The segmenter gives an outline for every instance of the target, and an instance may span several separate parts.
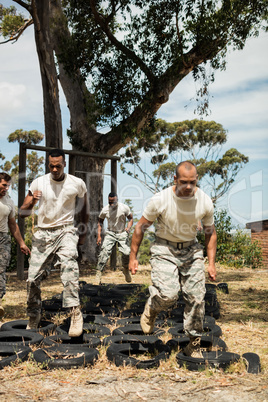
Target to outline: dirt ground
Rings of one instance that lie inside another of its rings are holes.
[[[176,352],[156,369],[145,370],[128,367],[117,367],[107,360],[104,347],[99,348],[100,357],[93,367],[65,370],[44,370],[30,360],[4,369],[0,371],[0,401],[89,401],[93,402],[98,401],[191,401],[237,401],[268,401],[268,285],[268,270],[233,269],[219,266],[218,271],[217,283],[224,282],[228,283],[229,294],[217,292],[221,308],[221,316],[217,321],[223,332],[222,338],[226,343],[230,351],[241,355],[246,352],[256,353],[260,356],[262,371],[258,374],[248,374],[245,363],[242,359],[225,371],[213,369],[208,369],[198,372],[192,372],[178,366],[176,362]],[[18,281],[14,275],[8,275],[7,292],[3,303],[6,313],[3,322],[19,319],[25,319],[26,291],[26,281]],[[41,291],[44,299],[62,291],[59,275],[55,271],[44,284]],[[150,284],[150,267],[141,267],[134,279],[134,283]],[[107,271],[103,279],[105,283],[124,283],[121,271]],[[94,284],[94,274],[88,269],[83,269],[80,279]],[[163,340],[169,340],[168,334],[164,334]]]

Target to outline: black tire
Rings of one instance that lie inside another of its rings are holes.
[[[143,308],[137,308],[135,309],[127,309],[122,312],[121,315],[122,318],[126,318],[138,316],[140,317],[142,314],[144,310]]]
[[[175,316],[171,318],[169,318],[167,319],[167,323],[169,326],[173,326],[173,327],[179,324],[183,323],[183,316]],[[208,324],[212,326],[215,325],[215,318],[211,316],[206,316],[205,314],[203,322],[203,326],[206,326],[204,325]]]
[[[28,346],[19,345],[8,346],[10,345],[0,345],[0,369],[2,369],[7,366],[9,366],[17,361],[23,361],[27,360],[28,356],[32,349]]]
[[[71,337],[70,338],[68,334],[63,334],[59,335],[54,335],[44,338],[43,343],[44,346],[53,346],[61,344],[79,347],[90,347],[95,348],[102,344],[101,343],[100,339],[89,334],[83,334],[82,339],[82,344],[80,337]]]
[[[123,326],[131,324],[140,324],[140,316],[137,316],[133,317],[123,318],[116,321],[116,324],[120,326]],[[165,325],[165,321],[164,320],[160,320],[156,319],[155,324],[156,327],[160,327]]]
[[[51,299],[47,299],[42,301],[42,311],[55,312],[60,312],[67,311],[68,309],[62,307],[62,299],[52,298]]]
[[[222,335],[222,331],[220,327],[217,325],[216,324],[212,325],[205,323],[203,327],[203,335],[207,334],[212,336],[219,337]],[[183,323],[181,324],[179,324],[169,329],[168,331],[174,338],[179,337],[185,336]]]
[[[90,302],[87,302],[81,309],[81,311],[86,314],[101,315],[105,314],[106,315],[112,317],[116,317],[120,315],[120,313],[119,309],[113,307],[107,306],[105,306],[97,307]]]
[[[56,345],[58,346],[53,346],[46,349],[38,349],[33,353],[33,357],[34,361],[42,364],[42,368],[47,368],[51,369],[58,368],[70,369],[73,368],[84,367],[88,365],[93,365],[98,358],[99,353],[96,349],[92,348],[77,347],[68,345]],[[49,357],[54,355],[62,357],[58,358]],[[65,357],[70,357],[68,359]]]
[[[112,335],[107,337],[103,339],[103,346],[107,346],[113,343],[121,344],[128,343],[132,344],[133,343],[141,342],[146,344],[147,343],[154,343],[158,341],[160,339],[156,336],[148,335],[134,335],[125,334],[121,335]]]
[[[125,334],[134,335],[144,335],[144,333],[142,329],[140,324],[130,324],[123,327],[120,327],[113,330],[112,335],[121,335]],[[164,330],[160,329],[155,326],[151,334],[158,337],[164,334],[165,332]]]
[[[112,343],[108,348],[106,352],[107,357],[109,361],[113,362],[117,366],[133,366],[144,369],[154,368],[159,366],[161,360],[167,360],[170,355],[170,349],[159,340],[154,343],[146,343],[140,342],[129,344],[131,343],[120,344]],[[133,354],[140,355],[147,353],[154,354],[155,352],[159,353],[148,360],[140,360],[133,357]]]
[[[223,351],[227,351],[227,346],[225,342],[220,338],[213,336],[206,335],[201,337],[201,342],[200,344],[202,349],[207,349],[208,352],[212,347],[217,348],[217,350]],[[176,351],[184,349],[188,344],[191,338],[183,336],[185,337],[178,338],[174,338],[168,341],[167,344],[170,348],[171,350],[175,350]]]
[[[1,331],[11,331],[24,330],[33,332],[37,332],[45,336],[53,333],[56,327],[57,326],[53,323],[48,321],[40,320],[39,326],[37,330],[32,329],[30,330],[26,330],[26,328],[28,324],[28,320],[15,320],[4,323],[1,327]]]
[[[15,346],[13,345],[21,346],[38,345],[42,342],[44,338],[41,334],[29,331],[23,330],[18,330],[16,331],[0,331],[0,345],[2,346],[6,345],[7,346]]]
[[[250,373],[254,374],[258,374],[261,372],[261,368],[260,359],[258,355],[257,354],[248,352],[243,354],[242,357],[243,358],[246,360],[247,364],[247,372]]]
[[[187,369],[191,371],[196,371],[204,369],[209,366],[211,367],[218,368],[226,369],[230,364],[239,360],[240,359],[240,355],[234,353],[228,352],[222,351],[224,352],[207,352],[203,353],[203,358],[195,358],[187,356],[180,352],[176,355],[176,359],[179,366],[186,366]]]
[[[84,323],[96,324],[103,325],[109,325],[113,324],[113,321],[109,318],[105,316],[100,315],[88,314],[83,314],[83,319]]]
[[[220,317],[220,311],[219,307],[215,306],[217,307],[211,306],[213,307],[209,306],[205,306],[205,315],[210,316],[215,318],[215,320],[219,319]]]
[[[217,285],[217,289],[221,291],[226,294],[229,294],[228,284],[226,283],[220,283]]]
[[[109,328],[105,327],[106,326],[96,324],[92,324],[84,323],[83,326],[83,333],[81,336],[85,334],[89,334],[93,335],[94,333],[94,336],[99,338],[104,336],[108,336],[111,335]],[[69,325],[67,324],[62,324],[56,328],[56,334],[68,334],[69,329]]]

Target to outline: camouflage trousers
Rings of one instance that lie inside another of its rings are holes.
[[[158,312],[172,307],[178,298],[178,293],[181,289],[185,303],[184,316],[184,327],[185,333],[189,336],[200,336],[203,330],[203,322],[205,306],[204,303],[205,291],[205,271],[203,255],[203,247],[197,243],[187,248],[179,250],[169,246],[155,243],[151,248],[151,257],[150,261],[152,268],[151,274],[152,284],[149,288],[150,296],[148,301],[150,308]]]
[[[122,264],[124,268],[128,268],[130,249],[128,242],[129,235],[125,230],[121,233],[117,233],[107,230],[100,252],[97,265],[97,270],[102,271],[104,268],[112,252],[113,247],[117,242],[118,246],[118,250],[122,253]]]
[[[60,267],[60,273],[63,286],[63,299],[62,303],[63,307],[74,307],[80,305],[79,296],[79,269],[77,261],[78,253],[77,248],[78,238],[77,229],[70,225],[56,229],[39,229],[34,233],[32,241],[32,247],[29,270],[28,269],[27,292],[27,312],[28,316],[34,316],[41,312],[41,293],[40,284],[50,273],[53,267]]]
[[[2,299],[6,292],[6,269],[8,266],[10,261],[11,253],[11,238],[9,234],[4,232],[0,232],[0,299]]]

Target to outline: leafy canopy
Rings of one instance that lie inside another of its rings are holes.
[[[121,165],[121,170],[143,183],[150,191],[155,192],[172,184],[176,165],[183,160],[190,160],[196,165],[199,178],[199,186],[207,188],[214,202],[224,195],[234,181],[236,176],[240,170],[248,161],[248,157],[242,154],[234,148],[229,149],[221,156],[222,145],[227,142],[227,132],[220,124],[213,121],[206,121],[197,119],[171,123],[158,119],[155,123],[154,130],[148,131],[140,138],[135,140],[126,148]],[[142,158],[149,159],[152,165],[152,173],[142,167]],[[129,171],[127,169],[126,164],[132,165]]]

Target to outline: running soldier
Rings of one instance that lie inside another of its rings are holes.
[[[119,250],[122,254],[123,273],[125,277],[126,282],[131,282],[132,280],[128,267],[129,261],[130,248],[128,244],[128,239],[130,230],[133,224],[133,216],[128,206],[118,202],[118,198],[116,193],[110,193],[108,196],[108,205],[103,208],[99,216],[98,223],[97,245],[100,245],[102,240],[101,236],[104,219],[107,218],[108,222],[108,226],[98,259],[96,278],[98,284],[100,284],[102,272],[112,252],[113,247],[117,242]],[[128,223],[126,228],[126,219],[128,219]]]
[[[29,191],[20,210],[20,215],[24,217],[29,216],[34,206],[39,202],[38,220],[37,227],[32,240],[32,252],[28,274],[27,287],[27,312],[29,319],[27,329],[36,329],[41,319],[41,295],[40,284],[49,274],[53,265],[60,266],[61,278],[63,286],[63,307],[71,309],[71,322],[69,330],[69,337],[79,337],[83,331],[83,317],[80,309],[79,290],[79,269],[77,261],[78,253],[77,246],[84,244],[89,216],[89,207],[86,186],[83,180],[72,175],[63,173],[66,165],[64,152],[59,149],[49,151],[49,167],[50,173],[35,179],[30,186]],[[74,226],[74,218],[75,210],[79,212],[83,229],[80,234]]]
[[[198,177],[196,168],[191,162],[185,161],[177,165],[174,180],[174,185],[154,195],[145,210],[142,217],[136,225],[132,239],[129,268],[134,275],[138,268],[137,253],[146,229],[157,219],[156,238],[151,248],[151,257],[150,261],[152,268],[151,274],[152,284],[149,289],[150,295],[141,318],[141,325],[143,332],[147,334],[152,332],[157,314],[162,310],[170,308],[178,298],[178,293],[181,289],[185,303],[184,318],[184,331],[190,338],[190,342],[184,350],[185,355],[191,355],[193,351],[198,350],[200,346],[200,340],[203,330],[205,283],[205,270],[202,246],[196,241],[196,232],[200,221],[202,222],[205,235],[205,241],[208,259],[208,273],[210,280],[215,281],[216,277],[215,263],[217,239],[213,216],[214,208],[211,200],[202,190],[197,187],[197,181]]]
[[[12,234],[19,245],[22,252],[27,255],[30,254],[30,250],[26,245],[22,237],[18,226],[15,220],[15,207],[13,202],[7,193],[11,183],[11,177],[7,173],[3,172],[0,175],[0,319],[4,314],[4,309],[2,305],[2,299],[6,292],[6,269],[9,265],[11,254],[11,238],[8,231]]]

